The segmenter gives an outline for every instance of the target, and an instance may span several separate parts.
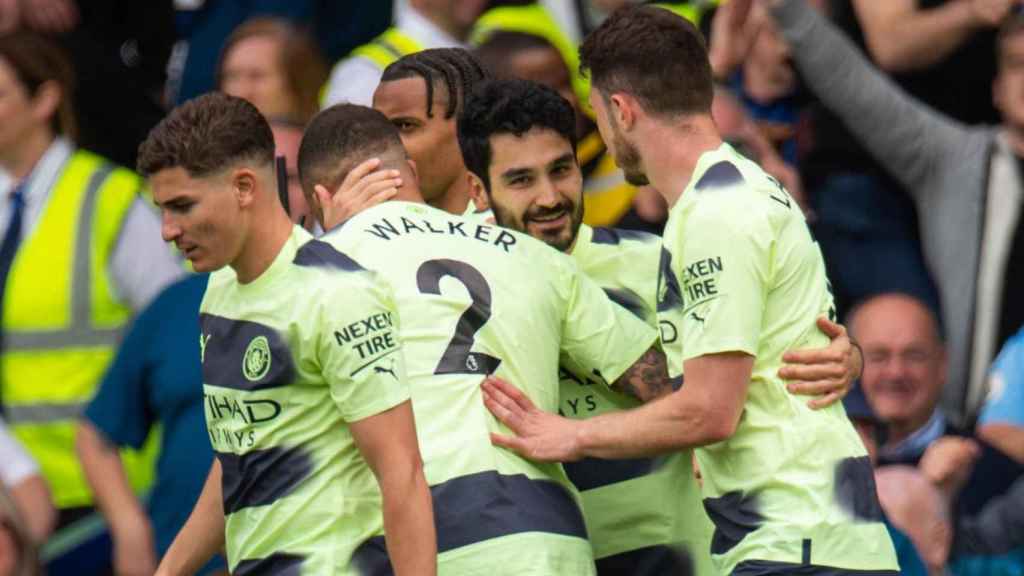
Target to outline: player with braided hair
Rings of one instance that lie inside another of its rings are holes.
[[[373,106],[382,112],[399,130],[404,145],[416,166],[425,200],[431,205],[451,213],[462,214],[470,203],[468,178],[456,137],[456,117],[466,94],[488,75],[477,59],[467,50],[456,48],[443,48],[422,51],[401,58],[386,68],[373,99]],[[396,189],[390,188],[378,193],[379,202],[393,197]],[[368,173],[378,167],[372,162],[360,167]]]

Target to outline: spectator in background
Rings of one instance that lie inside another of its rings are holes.
[[[793,58],[808,87],[834,112],[880,162],[907,187],[918,206],[924,254],[938,282],[942,298],[942,324],[947,332],[949,366],[944,393],[945,406],[958,422],[968,422],[983,394],[985,374],[997,350],[1024,322],[1024,243],[1024,227],[1020,209],[1024,186],[1019,168],[1024,160],[1024,17],[1015,16],[999,31],[998,73],[994,84],[995,100],[1004,120],[1001,126],[968,128],[933,111],[903,93],[864,60],[863,56],[819,14],[802,0],[770,0],[776,21],[792,47]],[[898,262],[878,257],[875,265],[865,270],[865,261],[838,260],[832,264],[857,275],[876,274],[883,278],[901,274]],[[872,219],[883,207],[873,206]]]
[[[1006,343],[994,362],[989,375],[989,394],[978,420],[978,436],[1007,454],[1024,465],[1024,330],[1021,330]]]
[[[709,57],[716,79],[736,95],[763,135],[790,166],[797,166],[797,126],[803,102],[798,93],[797,77],[791,61],[789,46],[760,4],[753,6],[744,26],[738,28],[728,20],[737,18],[737,5],[727,5],[717,9],[712,19]]]
[[[0,389],[5,417],[12,432],[37,460],[60,512],[59,526],[88,513],[93,499],[74,452],[74,422],[94,392],[115,351],[122,328],[135,311],[142,309],[158,291],[183,273],[179,263],[159,237],[160,220],[140,194],[144,183],[136,174],[74,145],[76,117],[71,106],[71,69],[63,53],[49,41],[25,31],[0,36],[0,170],[7,172],[14,188],[0,191]],[[126,465],[137,487],[145,482],[150,468],[145,460],[129,454]]]
[[[247,20],[261,16],[281,18],[314,35],[329,63],[349,53],[354,48],[373,38],[386,28],[391,20],[392,2],[377,0],[251,0],[241,1],[187,0],[176,3],[176,22],[179,39],[169,69],[168,101],[179,104],[215,88],[219,57],[223,52],[224,42],[234,29]]]
[[[393,26],[369,43],[355,49],[349,57],[336,64],[330,75],[323,102],[324,107],[342,102],[370,106],[385,68],[401,58],[423,50],[435,48],[462,47],[467,39],[474,23],[486,6],[488,0],[409,0],[399,3]]]
[[[996,30],[1020,0],[889,0],[882,2],[871,0],[844,0],[841,4],[851,5],[856,24],[849,21],[850,6],[842,7],[839,2],[833,1],[836,19],[847,24],[847,32],[866,48],[866,52],[879,68],[893,76],[894,80],[911,94],[930,106],[966,124],[991,123],[999,120],[992,103],[992,79],[997,72],[992,56],[996,48]]]
[[[317,113],[319,92],[327,77],[326,65],[313,38],[283,19],[257,18],[241,24],[226,40],[218,69],[218,87],[222,92],[249,100],[267,119],[280,119],[305,125]]]
[[[185,521],[201,492],[213,457],[206,433],[199,344],[198,309],[207,285],[207,275],[192,275],[166,288],[134,321],[78,427],[75,446],[99,508],[111,529],[114,573],[120,575],[151,575]],[[140,448],[157,425],[162,432],[155,481],[146,506],[137,499],[127,479],[117,447]],[[203,574],[224,569],[224,560],[216,558],[199,573]]]
[[[917,466],[928,448],[944,436],[972,437],[972,431],[958,428],[949,423],[938,405],[946,374],[946,353],[934,315],[921,300],[902,294],[883,294],[855,306],[848,319],[851,333],[863,347],[865,363],[861,382],[865,396],[874,413],[885,426],[885,441],[878,446],[878,466],[899,465]],[[959,512],[975,512],[990,498],[1003,492],[1022,471],[1022,467],[997,449],[981,442],[977,473],[971,476],[971,487],[958,502]]]

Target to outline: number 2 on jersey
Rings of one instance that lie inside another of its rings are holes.
[[[420,293],[440,295],[440,280],[446,276],[451,276],[463,284],[469,292],[472,302],[460,317],[456,325],[454,333],[434,372],[436,374],[476,374],[487,375],[493,373],[501,363],[500,359],[484,353],[472,351],[476,333],[491,317],[491,290],[485,278],[476,268],[464,262],[447,259],[429,260],[421,265],[417,272],[417,285]]]

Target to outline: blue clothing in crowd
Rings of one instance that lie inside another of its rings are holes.
[[[1007,424],[1024,427],[1024,328],[1008,340],[994,362],[990,372],[990,394],[980,415],[978,424]]]
[[[205,426],[200,358],[198,313],[207,282],[207,275],[192,275],[166,288],[134,321],[85,416],[111,443],[124,447],[140,448],[155,425],[161,426],[161,443],[154,482],[148,505],[158,557],[163,555],[188,517],[201,492],[214,457]],[[225,567],[219,557],[205,567],[201,574]]]

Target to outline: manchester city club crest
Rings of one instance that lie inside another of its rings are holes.
[[[271,362],[271,354],[268,339],[264,336],[258,336],[251,341],[245,352],[243,360],[243,373],[246,378],[251,381],[259,381],[268,373]]]

